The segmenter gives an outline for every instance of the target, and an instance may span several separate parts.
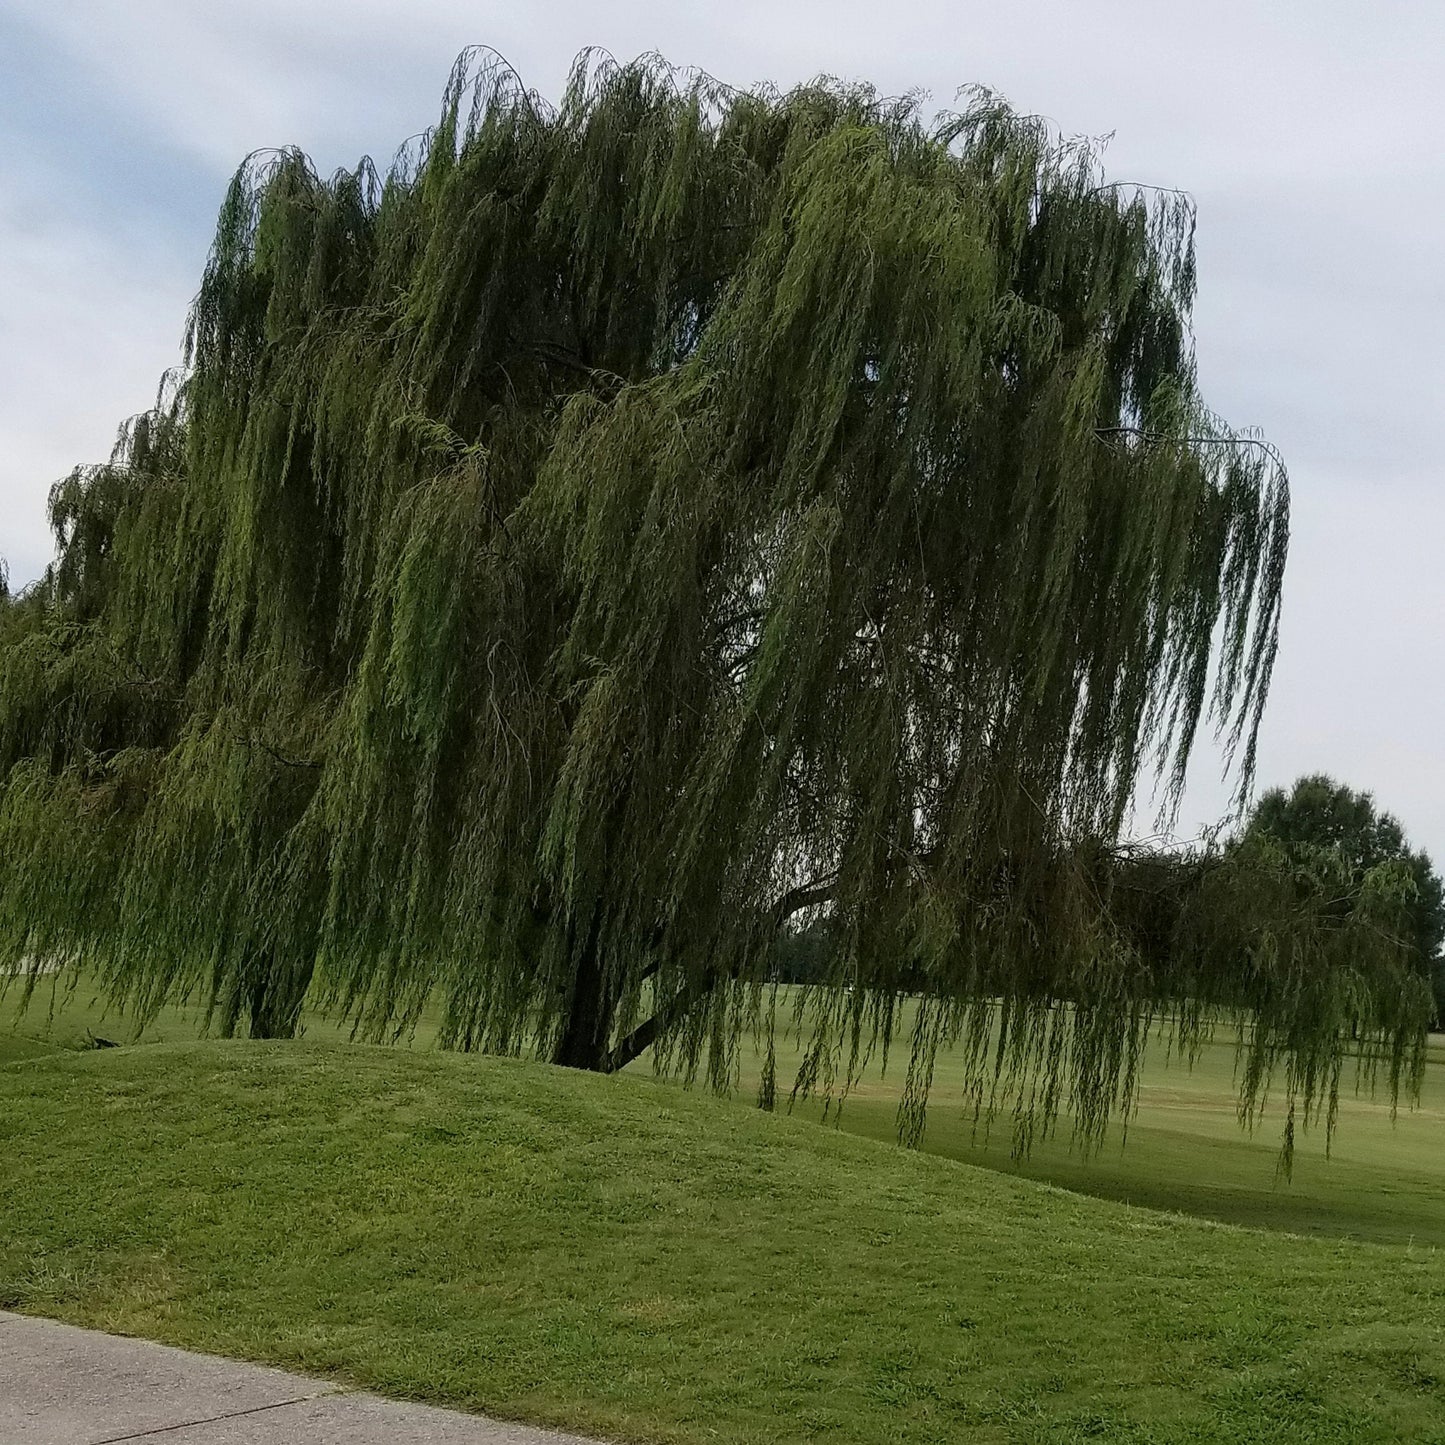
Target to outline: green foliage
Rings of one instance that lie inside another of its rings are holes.
[[[1407,941],[1416,971],[1430,982],[1435,1026],[1445,1026],[1445,886],[1426,852],[1410,848],[1401,825],[1393,815],[1378,810],[1370,794],[1355,791],[1323,774],[1300,777],[1289,791],[1274,788],[1260,798],[1246,829],[1250,838],[1269,837],[1302,866],[1343,874],[1335,907],[1342,914],[1352,910],[1358,889],[1393,889],[1403,896],[1403,915],[1395,924]]]
[[[1251,1014],[1250,1035],[1240,1066],[1241,1119],[1254,1122],[1275,1072],[1283,1072],[1285,1087],[1282,1167],[1291,1167],[1296,1128],[1323,1113],[1330,1132],[1337,1116],[1342,1072],[1352,1062],[1358,1088],[1386,1084],[1391,1100],[1418,1093],[1425,1063],[1424,1028],[1431,1015],[1431,992],[1409,935],[1409,909],[1415,894],[1410,874],[1394,861],[1359,871],[1336,849],[1293,849],[1268,833],[1250,828],[1238,838],[1172,854],[1126,851],[1112,863],[1109,878],[1111,912],[1142,958],[1190,979],[1181,989],[1184,1010]],[[1186,1050],[1208,1033],[1184,1029]]]
[[[584,54],[555,110],[488,54],[467,53],[452,75],[439,125],[381,175],[368,162],[324,180],[293,150],[253,157],[233,180],[189,326],[188,368],[124,434],[110,465],[74,473],[52,498],[61,554],[0,661],[0,952],[83,963],[143,1013],[188,991],[211,999],[221,1028],[287,1033],[309,987],[375,1038],[403,1031],[439,988],[447,1042],[609,1069],[651,1043],[659,1068],[729,1084],[742,1030],[781,1028],[770,989],[780,922],[823,909],[835,947],[791,1022],[806,1046],[796,1088],[838,1094],[896,1031],[901,994],[927,983],[910,1036],[904,1129],[916,1138],[938,1047],[966,1039],[975,1097],[1029,1077],[1021,1138],[1073,1093],[1086,1136],[1128,1097],[1140,1039],[1161,1009],[1193,1033],[1219,1008],[1263,1017],[1245,1084],[1250,1098],[1280,1057],[1311,1108],[1338,1066],[1342,1024],[1404,1058],[1420,1033],[1383,960],[1339,969],[1307,919],[1146,955],[1100,897],[1099,869],[1144,769],[1161,766],[1178,786],[1199,725],[1222,730],[1246,791],[1274,653],[1288,523],[1288,484],[1272,451],[1213,420],[1196,394],[1188,334],[1194,218],[1182,198],[1107,184],[1096,153],[977,93],[962,112],[926,124],[915,103],[832,82],[740,93],[647,59],[622,67]]]
[[[826,920],[815,918],[802,926],[787,926],[780,933],[774,948],[774,976],[780,984],[790,985],[823,983],[829,977],[833,946]]]
[[[1339,862],[1359,887],[1378,869],[1392,868],[1406,895],[1404,923],[1408,938],[1422,968],[1427,971],[1439,956],[1445,939],[1445,887],[1425,851],[1411,849],[1398,819],[1377,809],[1371,794],[1356,792],[1323,774],[1300,777],[1289,791],[1274,788],[1261,796],[1247,824],[1248,836],[1272,838],[1293,857],[1304,861],[1326,855]]]

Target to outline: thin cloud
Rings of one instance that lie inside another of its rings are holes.
[[[53,552],[44,506],[50,485],[78,463],[106,460],[122,419],[152,404],[161,372],[179,360],[182,323],[195,282],[164,243],[82,228],[71,216],[48,206],[34,188],[6,184],[0,191],[0,256],[4,257],[5,286],[0,292],[0,554],[8,564],[12,587],[38,577]]]

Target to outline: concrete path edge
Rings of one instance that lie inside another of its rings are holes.
[[[0,1440],[10,1445],[283,1445],[523,1445],[597,1445],[580,1437],[454,1411],[384,1399],[370,1393],[284,1371],[81,1328],[42,1318],[0,1312]]]

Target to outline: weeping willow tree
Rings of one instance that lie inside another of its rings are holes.
[[[1063,141],[983,92],[947,116],[837,82],[739,92],[648,58],[625,66],[584,54],[554,109],[488,52],[472,52],[453,71],[439,124],[381,174],[369,162],[324,179],[294,150],[251,157],[232,182],[189,324],[187,362],[103,466],[76,472],[52,493],[59,557],[0,653],[0,948],[82,965],[141,1014],[199,991],[224,1030],[288,1034],[308,991],[377,1039],[405,1032],[429,996],[445,1000],[444,1042],[610,1071],[651,1047],[659,1068],[727,1087],[750,1029],[764,1040],[764,1103],[781,1087],[841,1096],[874,1050],[906,1052],[905,1132],[917,1135],[938,1049],[962,1044],[978,1100],[1010,1096],[1025,1133],[1069,1104],[1089,1137],[1128,1099],[1145,1031],[1162,1014],[1192,1038],[1217,1014],[1260,1019],[1244,1090],[1254,1100],[1278,1059],[1302,1061],[1287,1086],[1314,1106],[1350,1033],[1383,1051],[1415,1048],[1424,1016],[1394,955],[1360,928],[1346,966],[1284,907],[1224,947],[1207,919],[1153,951],[1101,872],[1141,779],[1161,769],[1176,794],[1199,727],[1222,733],[1244,792],[1273,661],[1288,529],[1287,479],[1273,451],[1210,416],[1197,394],[1189,335],[1193,214],[1181,196],[1108,183],[1094,146]],[[779,930],[810,918],[828,930],[826,979],[778,998]],[[795,1080],[776,1080],[775,1039],[793,1029],[805,1060]]]

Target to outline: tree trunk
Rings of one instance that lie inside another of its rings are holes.
[[[291,1039],[297,1035],[303,1001],[310,983],[313,970],[311,964],[289,976],[268,960],[266,966],[259,967],[244,986],[249,1036],[254,1039]]]
[[[590,934],[578,967],[566,1021],[553,1052],[553,1062],[561,1066],[594,1071],[606,1071],[608,1045],[616,1004],[615,992],[607,985],[594,927]]]

